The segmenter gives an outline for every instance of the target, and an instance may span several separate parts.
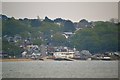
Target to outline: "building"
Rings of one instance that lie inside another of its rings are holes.
[[[44,57],[46,57],[48,53],[48,46],[42,45],[40,47],[41,52],[40,50],[41,54],[41,56]]]
[[[62,59],[66,59],[73,58],[75,53],[73,52],[54,52],[53,55],[55,59],[59,59],[58,58]]]
[[[64,32],[63,35],[67,38],[74,34],[75,33],[69,32]]]
[[[0,52],[0,59],[4,58],[8,58],[8,53],[6,53]]]

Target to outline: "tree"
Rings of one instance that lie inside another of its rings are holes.
[[[75,30],[74,24],[69,20],[65,21],[63,29],[64,32],[74,32]]]
[[[34,27],[40,27],[41,25],[41,21],[38,19],[32,19],[31,22],[31,26]]]
[[[59,33],[55,33],[57,34],[54,34],[52,40],[53,44],[57,46],[61,46],[66,44],[66,40],[65,36]]]
[[[44,20],[46,22],[54,22],[46,16]]]
[[[39,46],[43,43],[42,40],[38,39],[36,39],[32,41],[34,45],[39,45]]]
[[[88,50],[93,53],[101,52],[112,51],[117,51],[118,49],[118,26],[113,23],[105,22],[96,22],[96,26],[95,24],[94,28],[85,28],[76,32],[74,36],[70,39],[71,41],[72,46],[77,46],[75,47],[79,50]]]
[[[2,44],[2,51],[3,53],[7,53],[8,55],[13,56],[20,57],[21,56],[21,52],[24,50],[17,46],[14,45],[16,44],[10,43],[6,40],[4,38],[2,41],[3,46]]]

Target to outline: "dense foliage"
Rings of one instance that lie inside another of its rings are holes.
[[[2,44],[3,44],[2,47],[2,52],[7,53],[9,54],[7,55],[19,57],[22,55],[20,53],[24,50],[18,46],[14,45],[13,43],[9,43],[9,42],[3,39]]]
[[[118,26],[115,24],[107,22],[96,22],[96,26],[95,24],[94,28],[88,28],[77,31],[75,35],[71,38],[71,44],[75,46],[76,46],[77,49],[82,50],[88,50],[92,52],[100,52],[113,51],[117,51],[118,49]]]
[[[3,15],[2,22],[2,37],[5,37],[6,35],[9,37],[13,37],[16,35],[20,35],[22,38],[22,40],[15,43],[11,43],[9,42],[5,39],[4,38],[2,42],[3,44],[3,51],[5,52],[17,54],[21,52],[21,48],[18,46],[17,45],[23,44],[25,39],[31,39],[29,40],[33,42],[32,43],[37,45],[46,44],[44,45],[49,44],[55,46],[68,46],[72,48],[74,47],[78,50],[80,51],[83,50],[88,50],[93,53],[103,52],[110,51],[118,51],[119,47],[118,45],[119,43],[118,35],[120,34],[119,29],[120,31],[120,24],[117,24],[109,22],[104,22],[100,21],[94,22],[94,26],[90,27],[86,27],[85,25],[92,26],[90,25],[92,24],[85,20],[83,20],[79,22],[74,24],[72,21],[59,18],[52,20],[47,17],[46,16],[44,20],[36,19],[26,19],[28,18],[22,19],[8,18],[7,16]],[[74,34],[68,38],[67,38],[62,34],[65,32],[73,32]],[[78,29],[76,28],[81,28],[82,27],[83,29],[76,30]]]

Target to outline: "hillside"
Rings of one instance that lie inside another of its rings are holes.
[[[69,20],[66,20],[61,18],[57,18],[53,20],[52,20],[47,17],[46,16],[44,20],[38,19],[26,19],[28,18],[20,19],[16,19],[13,17],[10,18],[5,15],[2,15],[2,34],[3,42],[2,40],[3,46],[3,52],[11,53],[12,54],[14,50],[15,55],[23,51],[19,46],[23,44],[26,45],[25,41],[26,39],[28,43],[26,44],[35,44],[40,46],[41,44],[53,46],[66,46],[72,48],[76,47],[75,48],[80,51],[83,50],[88,50],[93,53],[97,53],[111,51],[119,51],[118,42],[118,34],[120,34],[119,30],[120,24],[115,24],[115,23],[99,21],[93,22],[94,21],[88,22],[87,20],[83,19],[78,22],[75,22],[75,23]],[[65,32],[70,33],[68,37],[65,36],[69,34],[65,34]]]

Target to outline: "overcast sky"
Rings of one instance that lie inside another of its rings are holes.
[[[2,14],[6,14],[6,15],[11,17],[12,16],[16,18],[36,18],[38,16],[43,19],[44,19],[45,16],[47,16],[52,19],[59,18],[69,19],[75,22],[77,22],[82,19],[86,19],[91,21],[98,20],[105,21],[110,19],[111,18],[118,18],[118,3],[116,2],[3,2],[2,5]]]

